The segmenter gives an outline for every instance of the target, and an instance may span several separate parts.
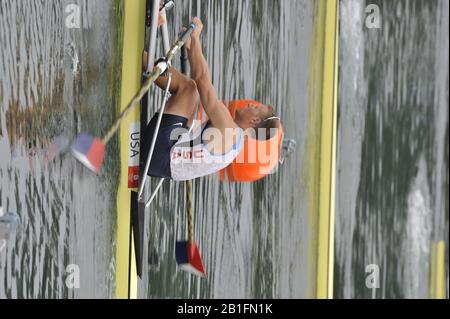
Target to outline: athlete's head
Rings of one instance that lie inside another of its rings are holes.
[[[281,126],[280,119],[275,116],[274,109],[271,105],[257,105],[250,103],[242,108],[236,110],[235,118],[235,122],[244,130],[253,129],[256,134],[256,138],[260,140],[266,140],[271,138],[273,134],[274,130],[270,129],[279,129]]]

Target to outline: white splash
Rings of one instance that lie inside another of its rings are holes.
[[[77,53],[75,44],[72,42],[70,43],[69,43],[65,50],[66,54],[70,59],[71,69],[72,69],[72,73],[75,77],[78,74],[79,70],[79,58]]]
[[[431,209],[429,185],[427,177],[427,165],[425,159],[422,157],[419,162],[417,175],[411,186],[407,199],[407,209],[406,232],[402,252],[405,262],[403,272],[403,278],[405,286],[405,298],[422,298],[426,296],[428,277],[428,267],[430,247],[431,231],[431,221],[432,213]]]

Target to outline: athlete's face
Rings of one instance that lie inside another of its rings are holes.
[[[236,111],[236,114],[241,122],[246,123],[250,127],[256,127],[265,119],[274,115],[274,111],[273,107],[269,105],[265,105],[257,106],[253,104],[248,104],[248,105]]]

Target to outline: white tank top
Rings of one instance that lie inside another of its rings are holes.
[[[185,180],[189,180],[215,173],[228,166],[238,155],[244,147],[245,137],[242,129],[238,128],[236,143],[233,146],[231,150],[224,154],[215,154],[211,153],[203,142],[202,136],[205,129],[209,126],[209,122],[204,122],[201,127],[193,132],[184,132],[180,137],[176,144],[172,147],[170,155],[171,175],[172,179],[181,181]]]

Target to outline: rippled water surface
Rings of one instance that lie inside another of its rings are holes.
[[[113,250],[115,211],[115,186],[117,182],[117,156],[108,158],[105,174],[98,178],[80,166],[67,152],[67,146],[79,130],[88,130],[98,134],[107,127],[114,115],[116,97],[113,89],[119,65],[115,52],[120,24],[120,7],[113,2],[93,1],[78,1],[81,15],[80,29],[66,28],[66,7],[74,1],[29,1],[7,0],[0,3],[0,102],[0,205],[7,211],[17,212],[23,222],[15,237],[0,254],[0,298],[23,298],[108,297],[114,294]],[[68,289],[65,284],[70,264],[77,264],[80,275],[80,289]]]
[[[336,297],[381,298],[424,298],[428,296],[431,241],[445,240],[447,249],[446,269],[448,270],[448,117],[449,102],[448,61],[449,57],[448,20],[448,1],[370,1],[379,7],[382,20],[381,29],[369,29],[365,27],[365,1],[355,0],[341,1],[341,28],[338,162],[337,193],[335,291]],[[378,265],[380,272],[380,288],[373,290],[365,287],[367,265]]]

